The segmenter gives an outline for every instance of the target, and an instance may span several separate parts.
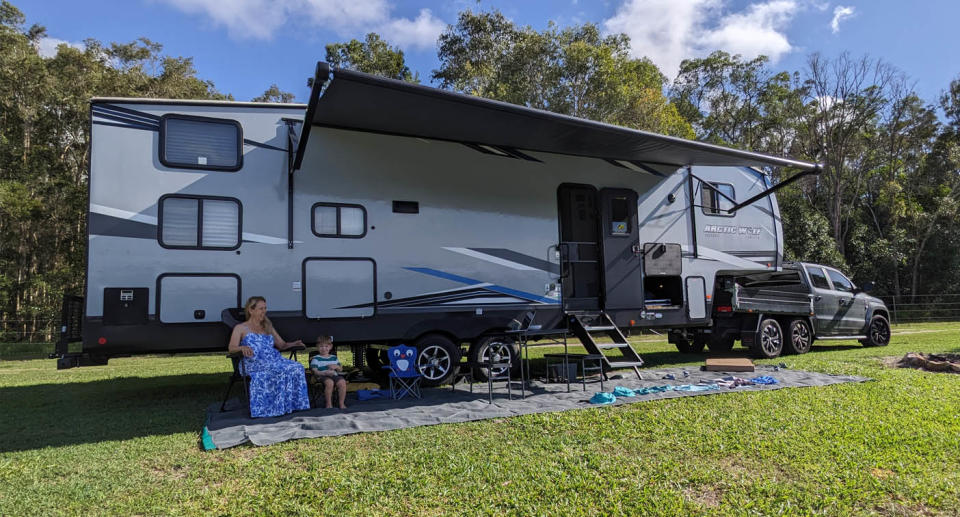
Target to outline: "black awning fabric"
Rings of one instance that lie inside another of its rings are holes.
[[[335,69],[322,94],[318,91],[329,77],[326,63],[319,63],[307,114],[308,123],[319,126],[504,147],[525,150],[616,160],[636,161],[669,165],[772,166],[811,170],[818,169],[817,164],[723,147],[611,125],[506,103],[393,80],[347,70]],[[310,134],[307,125],[300,140],[296,164],[298,169]]]

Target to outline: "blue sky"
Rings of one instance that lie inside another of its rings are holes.
[[[463,9],[486,10],[496,7],[517,24],[543,29],[550,20],[561,26],[592,22],[606,32],[625,32],[631,37],[633,54],[651,58],[671,80],[682,58],[704,56],[717,48],[751,57],[760,54],[772,56],[774,70],[802,70],[809,54],[815,51],[831,57],[843,52],[880,58],[906,73],[923,99],[932,103],[951,80],[960,76],[960,60],[956,53],[956,22],[960,17],[960,2],[953,0],[919,0],[912,2],[885,0],[753,0],[479,0],[125,0],[11,0],[26,15],[28,24],[38,23],[47,27],[49,38],[43,45],[44,52],[53,52],[58,42],[77,44],[90,37],[106,42],[127,42],[142,36],[163,44],[167,54],[193,57],[201,78],[212,80],[220,91],[233,94],[239,100],[248,100],[275,83],[305,103],[309,93],[305,83],[317,61],[324,59],[325,44],[359,38],[374,30],[405,51],[408,64],[429,85],[431,71],[437,67],[436,37]]]

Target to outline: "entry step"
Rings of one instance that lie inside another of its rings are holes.
[[[623,361],[619,362],[609,362],[610,367],[615,368],[623,368],[638,367],[643,365],[642,361]]]
[[[584,328],[589,332],[593,332],[606,331],[613,330],[617,328],[616,326],[588,326]]]
[[[599,343],[595,346],[600,349],[628,348],[630,347],[630,343]]]

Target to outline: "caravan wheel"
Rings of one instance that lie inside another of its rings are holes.
[[[511,377],[520,376],[520,353],[519,348],[515,341],[509,338],[501,336],[487,336],[479,340],[471,346],[469,353],[469,361],[473,363],[486,363],[489,359],[491,353],[503,357],[509,356],[511,364]],[[489,368],[478,368],[475,372],[475,379],[482,382],[488,380],[488,372]],[[503,374],[504,369],[494,369],[494,376],[497,377]]]
[[[461,357],[460,348],[449,339],[441,335],[433,334],[422,337],[416,343],[417,353],[417,365],[422,377],[422,384],[426,386],[435,386],[449,382],[457,372]]]

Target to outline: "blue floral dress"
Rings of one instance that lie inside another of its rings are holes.
[[[253,348],[254,356],[243,359],[243,365],[246,373],[251,377],[250,388],[250,413],[252,417],[272,417],[310,408],[304,368],[299,362],[283,358],[274,345],[273,335],[248,333],[241,339],[241,345]]]

